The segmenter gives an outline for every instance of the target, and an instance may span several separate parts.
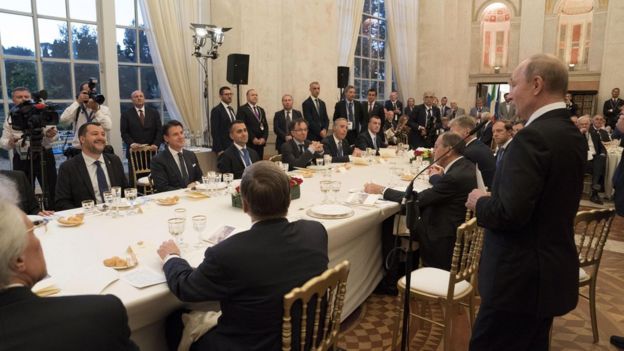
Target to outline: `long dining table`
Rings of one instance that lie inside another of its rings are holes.
[[[224,194],[203,199],[191,199],[185,189],[152,195],[139,201],[141,213],[115,218],[105,214],[86,215],[82,225],[74,227],[63,227],[55,219],[47,224],[47,232],[40,236],[50,277],[36,285],[33,290],[52,285],[60,289],[59,295],[86,294],[113,294],[120,298],[127,309],[133,340],[144,350],[165,350],[164,321],[167,315],[184,305],[169,290],[165,282],[139,289],[129,283],[128,276],[139,271],[162,275],[162,263],[156,252],[162,242],[171,238],[168,229],[168,219],[174,217],[174,208],[185,208],[187,213],[186,229],[182,236],[186,244],[181,256],[195,266],[202,262],[205,247],[192,227],[191,216],[206,215],[208,224],[204,233],[210,233],[224,225],[234,226],[238,231],[248,229],[252,221],[241,209],[232,207],[230,194]],[[399,211],[399,204],[380,200],[369,206],[351,205],[353,216],[341,219],[317,219],[309,216],[307,210],[323,201],[323,195],[319,189],[321,180],[341,181],[341,189],[336,195],[338,201],[343,202],[351,195],[362,191],[366,182],[374,182],[404,189],[408,182],[401,179],[396,169],[409,169],[409,158],[378,159],[374,164],[335,167],[330,172],[316,172],[301,183],[301,197],[291,202],[287,218],[292,221],[303,219],[320,221],[328,231],[329,267],[346,260],[351,263],[342,317],[345,318],[360,306],[372,292],[383,276],[381,245],[381,222]],[[103,260],[116,255],[124,258],[129,245],[138,258],[138,267],[124,271],[116,271],[103,265]],[[181,199],[175,206],[160,206],[155,199],[176,195]],[[415,181],[415,190],[421,190],[429,187],[427,180]],[[57,213],[57,216],[67,216],[83,210],[76,209]]]

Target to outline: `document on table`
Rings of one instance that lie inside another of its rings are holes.
[[[150,269],[144,268],[140,268],[124,274],[121,277],[121,279],[127,282],[131,285],[135,287],[140,289],[154,285],[165,283],[166,279],[164,273],[160,272],[156,272]]]

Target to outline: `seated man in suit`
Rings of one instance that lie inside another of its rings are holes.
[[[292,121],[289,127],[291,133],[292,139],[282,145],[281,151],[282,157],[282,162],[288,164],[291,171],[296,167],[304,168],[305,167],[312,164],[312,160],[316,158],[322,158],[324,153],[323,146],[320,142],[307,140],[308,126],[307,122],[303,119]]]
[[[206,250],[203,262],[194,270],[185,259],[180,258],[180,251],[172,240],[164,242],[157,251],[164,262],[164,270],[170,291],[183,301],[194,302],[219,300],[221,307],[221,315],[217,325],[202,336],[192,345],[191,350],[281,350],[283,298],[287,292],[326,270],[328,262],[328,241],[326,229],[318,222],[303,220],[289,222],[286,217],[290,203],[289,177],[274,163],[267,161],[259,161],[246,170],[240,183],[243,211],[249,215],[252,222],[251,229],[232,236]],[[178,340],[169,340],[170,344],[176,344]]]
[[[27,214],[32,215],[49,216],[54,214],[54,211],[42,210],[36,198],[30,182],[23,171],[16,171],[0,170],[0,178],[3,182],[5,187],[10,187],[16,190],[19,197],[19,206],[21,210]]]
[[[163,134],[167,147],[151,159],[151,176],[153,180],[156,192],[162,192],[191,187],[198,183],[201,183],[203,173],[196,156],[193,152],[183,149],[185,141],[183,125],[178,121],[172,120],[163,125]]]
[[[434,149],[434,158],[440,161],[430,169],[430,183],[434,186],[416,194],[415,205],[420,208],[421,218],[419,225],[418,238],[421,256],[425,266],[449,270],[450,268],[457,227],[463,223],[465,219],[466,209],[464,205],[470,192],[477,185],[474,164],[462,156],[461,150],[451,148],[463,139],[457,134],[451,132],[447,132],[440,135],[436,142]],[[384,199],[400,202],[406,194],[374,183],[366,183],[365,192],[373,194],[383,194]],[[441,158],[443,154],[451,150],[447,155]],[[392,243],[394,239],[392,237],[388,240]],[[392,233],[384,233],[385,237]]]
[[[131,340],[126,311],[121,301],[113,295],[96,295],[49,297],[41,298],[30,290],[35,284],[47,276],[47,269],[41,245],[35,233],[43,228],[41,223],[33,224],[22,211],[7,201],[0,199],[0,255],[2,259],[0,270],[0,350],[42,350],[57,351],[102,350],[139,350]]]
[[[388,146],[384,138],[384,133],[380,133],[381,125],[381,117],[374,115],[369,118],[367,130],[361,133],[360,134],[356,142],[356,146],[358,149],[365,150],[369,148],[375,149],[377,156],[379,153],[379,149]]]
[[[121,160],[115,154],[103,153],[106,145],[106,132],[99,122],[89,122],[81,125],[78,131],[78,139],[81,145],[81,153],[62,163],[59,169],[55,200],[57,211],[81,207],[84,200],[94,200],[97,204],[104,203],[103,193],[115,186],[126,188],[127,182]]]
[[[599,132],[593,132],[590,119],[588,114],[578,118],[577,126],[585,139],[587,154],[587,160],[585,172],[592,175],[592,189],[590,197],[590,201],[599,204],[604,204],[598,193],[604,186],[604,178],[606,170],[606,158],[607,152],[605,146],[601,143]]]
[[[245,169],[254,163],[259,161],[259,157],[255,150],[246,147],[248,140],[248,134],[246,126],[244,122],[236,119],[230,126],[230,138],[234,142],[224,152],[219,155],[217,167],[221,173],[233,173],[235,179],[240,179]]]
[[[486,187],[490,187],[493,179],[496,168],[496,164],[494,156],[491,149],[473,135],[468,137],[469,132],[476,127],[476,122],[474,118],[467,116],[461,116],[450,121],[450,131],[459,134],[464,140],[466,145],[463,154],[466,158],[474,163],[481,172],[484,183]]]
[[[283,143],[292,139],[288,127],[291,121],[303,118],[302,113],[294,109],[293,108],[293,97],[289,94],[285,94],[282,98],[283,109],[275,113],[273,121],[274,131],[276,135],[276,139],[275,146],[277,151],[279,152]]]
[[[328,154],[332,156],[332,163],[341,163],[350,162],[349,155],[358,157],[361,156],[362,151],[356,147],[351,147],[346,139],[348,128],[348,122],[346,118],[339,118],[333,121],[333,134],[325,137],[322,142],[325,154]]]
[[[608,142],[612,140],[611,136],[609,132],[606,127],[606,122],[605,117],[599,114],[596,114],[592,119],[592,127],[590,130],[591,132],[599,135],[601,141],[604,142]]]

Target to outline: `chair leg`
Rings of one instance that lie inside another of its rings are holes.
[[[444,319],[444,334],[443,338],[444,346],[444,351],[450,351],[451,349],[452,329],[453,325],[452,321],[456,311],[454,303],[449,303],[446,309]]]
[[[398,312],[395,319],[395,327],[393,333],[391,350],[395,350],[399,344],[398,343],[401,337],[402,323],[403,309],[402,294],[400,293],[399,292],[398,299],[399,308],[398,306]]]
[[[591,320],[592,331],[593,337],[593,343],[599,343],[599,336],[597,324],[596,307],[596,281],[595,277],[592,277],[592,281],[590,282],[589,289],[589,304]]]

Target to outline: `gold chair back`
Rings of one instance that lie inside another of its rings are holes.
[[[150,163],[151,159],[157,152],[150,150],[149,145],[144,147],[138,148],[130,151],[130,161],[132,165],[133,171],[132,175],[135,185],[137,182],[137,180],[143,176],[150,174]]]
[[[276,154],[278,155],[274,155],[269,158],[269,161],[274,162],[281,162],[282,160],[282,155],[280,154]]]
[[[476,273],[478,270],[482,247],[483,245],[484,232],[483,228],[477,226],[476,218],[473,218],[458,227],[457,232],[456,240],[453,252],[447,296],[447,301],[453,301],[455,284],[463,280],[474,283],[476,279]]]
[[[602,255],[604,246],[608,237],[615,214],[615,209],[602,209],[598,210],[582,211],[578,212],[575,218],[575,234],[580,235],[577,247],[579,255],[579,262],[581,267],[595,265],[599,265]]]
[[[343,262],[306,282],[303,286],[295,288],[284,296],[284,311],[282,329],[282,351],[292,350],[292,332],[299,332],[301,345],[294,350],[306,350],[306,343],[311,337],[311,343],[308,343],[309,349],[320,351],[328,350],[337,343],[340,327],[341,315],[346,289],[346,283],[349,271],[349,261]],[[292,322],[292,307],[297,301],[301,301],[301,323],[299,331],[293,331]],[[314,316],[308,316],[308,304],[315,301]],[[319,330],[323,307],[325,305],[323,331]],[[312,337],[306,335],[309,328],[308,323],[313,323]]]

